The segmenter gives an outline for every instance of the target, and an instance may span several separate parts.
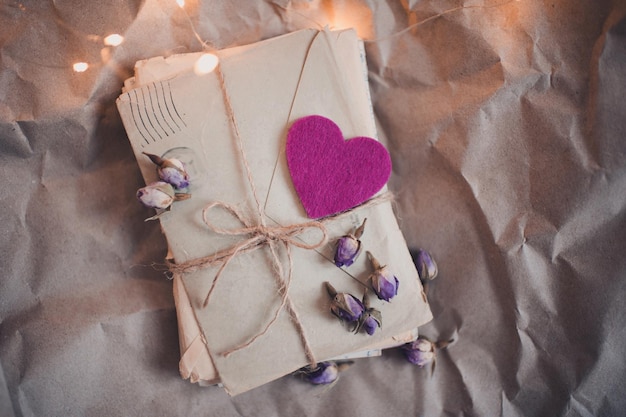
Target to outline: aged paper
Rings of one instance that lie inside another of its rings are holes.
[[[192,199],[177,204],[160,220],[176,263],[182,263],[236,245],[242,238],[213,233],[203,224],[202,208],[217,200],[236,206],[251,220],[258,216],[251,185],[244,172],[242,160],[224,103],[222,86],[229,97],[256,192],[265,211],[267,224],[286,226],[308,221],[293,189],[284,159],[284,144],[286,131],[291,122],[304,115],[319,114],[333,119],[347,138],[358,136],[376,137],[358,39],[353,31],[332,32],[308,30],[248,46],[217,52],[225,82],[221,85],[215,73],[203,75],[176,70],[171,78],[151,79],[148,71],[138,71],[139,87],[129,89],[117,102],[146,182],[154,179],[154,168],[142,152],[187,155],[193,176]],[[289,288],[289,298],[295,309],[304,334],[317,361],[397,343],[432,317],[403,237],[397,225],[390,202],[371,207],[353,210],[350,215],[327,224],[329,236],[335,239],[351,231],[367,217],[368,223],[362,242],[381,262],[390,266],[401,281],[399,294],[389,304],[375,299],[372,305],[383,313],[383,328],[372,337],[347,332],[329,312],[329,299],[322,283],[329,281],[340,291],[361,295],[371,269],[364,255],[347,270],[336,268],[332,261],[334,242],[312,251],[290,246],[293,280]],[[185,274],[182,283],[221,381],[230,394],[238,394],[291,372],[309,363],[293,318],[283,310],[267,333],[248,346],[226,357],[222,353],[242,344],[261,331],[279,307],[281,302],[268,246],[236,256],[223,271],[207,307],[202,306],[219,266]],[[219,211],[213,211],[211,221],[225,228],[242,227],[234,218]],[[289,268],[288,251],[278,246],[279,258],[286,272]],[[320,237],[314,232],[300,235],[303,242],[313,242]]]

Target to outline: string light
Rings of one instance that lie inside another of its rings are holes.
[[[84,62],[78,62],[73,64],[73,70],[76,72],[85,72],[89,67],[88,63]]]
[[[190,16],[186,9],[184,8],[185,4],[185,0],[174,0],[177,4],[182,10],[187,20],[191,30],[198,41],[202,46],[203,50],[211,50],[209,43],[203,40],[200,35],[195,28]]]
[[[106,36],[104,39],[104,44],[108,46],[117,46],[121,44],[124,40],[124,37],[118,34],[113,34]]]
[[[412,29],[444,15],[450,13],[465,9],[471,9],[473,8],[484,9],[496,7],[501,7],[507,4],[515,2],[520,2],[523,0],[506,0],[502,3],[488,6],[462,6],[449,9],[411,25],[400,31],[384,37],[376,39],[367,39],[367,37],[363,37],[364,42],[370,43],[371,42],[375,43],[395,38]],[[196,62],[194,66],[194,71],[199,75],[207,74],[213,71],[217,65],[219,61],[218,57],[214,54],[204,53]],[[190,17],[185,8],[185,0],[174,0],[178,6],[183,10],[188,21],[191,29],[198,41],[205,50],[209,49],[210,44],[202,39],[196,30]],[[92,35],[93,37],[92,41],[102,39],[104,45],[113,47],[118,46],[124,42],[124,36],[115,33],[102,38],[96,35]],[[77,62],[73,64],[73,70],[78,73],[86,72],[90,65],[85,62]],[[348,27],[355,26],[354,22],[341,22],[335,21],[335,28]],[[282,7],[286,11],[293,11],[286,7]],[[338,20],[336,15],[334,20]]]
[[[484,9],[499,8],[512,3],[521,2],[521,0],[507,0],[503,2],[491,5],[477,5],[461,6],[445,10],[444,11],[414,23],[399,31],[383,37],[374,39],[364,39],[363,42],[368,43],[378,43],[380,42],[394,39],[415,28],[445,15],[463,10],[476,9]]]
[[[199,59],[195,62],[194,67],[194,72],[198,75],[202,75],[207,74],[213,71],[216,67],[219,61],[218,57],[215,55],[210,53],[206,53],[201,55]]]

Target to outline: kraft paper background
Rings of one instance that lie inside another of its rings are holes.
[[[626,3],[616,0],[412,1],[347,0],[187,1],[185,14],[173,0],[16,2],[9,0],[0,3],[0,240],[0,416],[328,416],[620,416],[626,407],[626,100]],[[291,375],[231,399],[221,388],[199,387],[181,379],[178,373],[179,347],[171,283],[158,268],[166,254],[166,243],[157,222],[143,223],[148,212],[133,197],[143,182],[114,102],[138,59],[202,50],[197,36],[217,49],[250,43],[306,27],[325,27],[355,27],[366,42],[371,91],[379,135],[391,153],[394,169],[389,187],[397,195],[397,217],[410,249],[427,248],[438,261],[440,274],[427,288],[434,321],[419,331],[434,340],[455,340],[446,350],[439,351],[435,373],[409,365],[398,350],[355,362],[332,388],[314,387]],[[102,38],[116,32],[126,39],[120,46],[105,46]],[[80,74],[72,70],[74,62],[88,62],[89,68]]]

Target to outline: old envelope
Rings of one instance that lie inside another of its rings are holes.
[[[189,71],[172,71],[172,76],[153,80],[146,72],[118,99],[118,106],[146,182],[155,180],[154,166],[141,152],[176,156],[186,160],[192,175],[192,199],[175,203],[172,211],[161,217],[161,224],[175,261],[181,264],[236,245],[247,236],[232,236],[211,232],[203,222],[202,209],[215,201],[236,206],[249,221],[257,222],[259,214],[251,187],[253,183],[268,225],[288,226],[309,221],[292,186],[284,155],[286,132],[291,123],[302,116],[317,114],[330,118],[338,124],[346,138],[357,136],[376,136],[359,42],[353,31],[334,32],[306,30],[248,46],[218,51],[223,84],[215,72],[202,75]],[[367,228],[362,239],[364,247],[392,269],[400,281],[399,294],[388,303],[374,299],[372,305],[383,313],[383,328],[373,336],[348,332],[329,311],[329,299],[322,283],[329,280],[338,290],[362,296],[371,268],[363,255],[348,269],[337,268],[332,261],[334,246],[332,242],[313,250],[278,245],[275,250],[285,273],[277,277],[268,245],[233,257],[221,274],[207,306],[203,304],[220,265],[184,274],[181,280],[212,361],[226,390],[233,396],[296,370],[309,362],[303,344],[303,337],[318,361],[352,352],[390,345],[432,318],[416,272],[388,201],[372,207],[354,209],[346,217],[326,223],[331,240],[350,232],[367,217]],[[279,281],[285,279],[290,269],[294,276],[288,290],[289,302],[298,315],[296,319],[283,308],[274,324],[250,345],[227,356],[223,353],[243,344],[262,331],[280,306]],[[240,222],[224,211],[211,210],[210,221],[227,229],[241,228]],[[224,99],[224,93],[230,102],[244,153],[242,157]],[[320,238],[315,230],[298,236],[305,243]],[[243,158],[247,161],[251,174],[249,179],[245,172]]]

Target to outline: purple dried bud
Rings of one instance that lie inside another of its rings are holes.
[[[369,298],[366,291],[363,297],[362,302],[365,308],[365,310],[361,317],[360,317],[358,325],[355,331],[357,334],[362,327],[369,335],[373,335],[377,328],[382,327],[382,315],[380,311],[376,309],[370,307]]]
[[[339,372],[337,365],[333,362],[322,362],[317,364],[317,367],[313,369],[309,368],[304,368],[302,371],[304,375],[305,380],[313,384],[329,384],[337,380]]]
[[[140,202],[147,207],[158,209],[166,209],[171,206],[175,199],[175,191],[171,184],[161,181],[150,184],[138,190],[136,195]]]
[[[189,176],[185,169],[184,164],[180,160],[171,158],[173,159],[166,159],[164,164],[157,170],[159,176],[162,180],[171,184],[177,189],[183,189],[189,187]]]
[[[351,265],[361,252],[361,242],[359,240],[363,233],[365,224],[367,219],[364,219],[363,223],[356,229],[354,234],[345,235],[338,240],[337,247],[334,259],[335,265],[338,267],[346,266],[347,267]]]
[[[417,254],[415,261],[417,269],[419,276],[422,281],[432,280],[437,276],[438,272],[438,268],[436,262],[428,252],[420,249]]]
[[[355,238],[351,235],[341,237],[338,241],[337,247],[334,259],[335,265],[338,267],[346,266],[350,266],[354,261],[360,252],[361,250],[361,242]]]
[[[406,344],[402,347],[407,360],[411,363],[421,367],[423,367],[433,362],[436,356],[435,349],[435,344],[423,337],[420,337],[412,342]]]
[[[390,301],[390,299],[397,295],[399,284],[398,279],[385,267],[384,267],[374,272],[371,276],[372,288],[380,300]]]
[[[365,308],[361,301],[349,293],[337,293],[330,283],[326,282],[327,291],[332,298],[331,303],[331,312],[342,321],[346,321],[350,323],[357,322],[365,310]]]
[[[363,316],[367,316],[363,322],[363,326],[362,326],[369,335],[373,335],[376,329],[381,326],[380,322],[370,313],[372,312],[368,312]]]
[[[358,320],[361,316],[364,310],[362,303],[354,296],[348,293],[338,293],[331,302],[331,311],[342,320],[353,322]]]
[[[387,301],[397,295],[399,284],[398,280],[386,266],[381,266],[379,262],[372,256],[370,252],[367,252],[373,267],[374,271],[369,278],[371,287],[379,299]]]
[[[186,171],[184,163],[178,159],[174,158],[164,159],[156,155],[150,154],[144,152],[144,154],[150,158],[152,162],[158,166],[157,171],[159,178],[175,187],[177,189],[183,189],[189,186],[189,176]]]

